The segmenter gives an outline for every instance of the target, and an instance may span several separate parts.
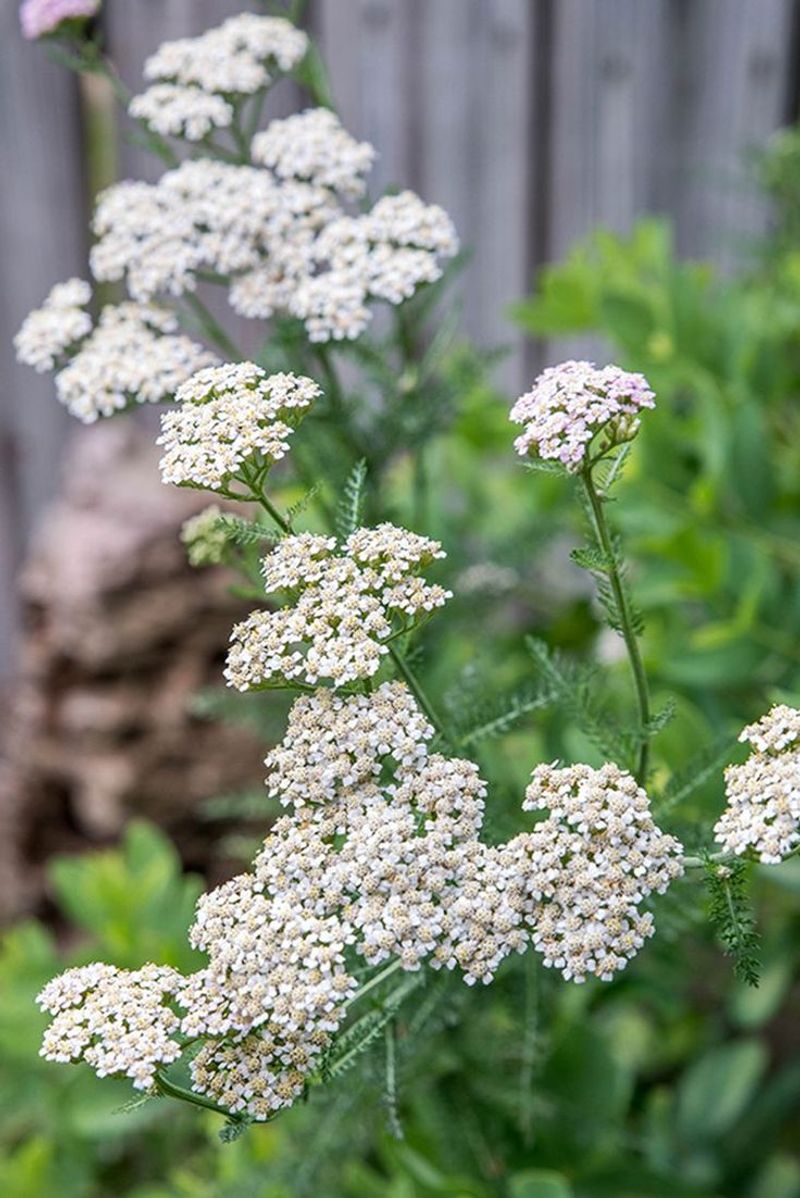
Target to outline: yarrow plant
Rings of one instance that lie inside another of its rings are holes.
[[[659,785],[650,766],[650,744],[670,715],[653,711],[640,644],[641,628],[606,505],[654,395],[643,375],[580,361],[547,369],[510,411],[523,430],[514,445],[527,464],[557,471],[581,491],[593,543],[573,556],[596,579],[598,596],[627,656],[635,700],[622,728],[590,726],[605,758],[598,763],[533,762],[515,831],[503,839],[487,833],[494,788],[462,750],[480,737],[427,693],[413,645],[451,598],[440,540],[396,523],[396,460],[413,459],[416,516],[426,513],[425,445],[442,420],[424,391],[437,369],[425,327],[427,304],[459,244],[449,216],[408,190],[368,199],[367,182],[376,151],[341,127],[319,74],[308,71],[308,37],[282,18],[245,14],[197,37],[166,43],[146,63],[147,90],[127,103],[131,115],[147,128],[168,168],[156,183],[118,182],[97,199],[90,264],[95,281],[125,285],[128,295],[92,314],[92,287],[77,278],[56,286],[15,339],[19,358],[38,370],[55,370],[57,398],[86,423],[144,402],[163,402],[160,469],[164,483],[211,491],[218,501],[186,523],[182,534],[192,564],[240,568],[255,610],[233,629],[223,677],[233,692],[289,691],[293,696],[284,737],[266,756],[266,791],[283,809],[250,867],[201,898],[189,936],[207,964],[188,976],[155,962],[129,972],[101,962],[71,970],[46,985],[39,1004],[53,1016],[41,1051],[50,1061],[85,1061],[99,1074],[127,1076],[136,1088],[209,1108],[227,1117],[230,1129],[269,1119],[350,1064],[384,1032],[393,1077],[397,1011],[421,1001],[432,971],[487,985],[519,953],[571,983],[613,980],[658,929],[654,898],[691,873],[723,887],[732,859],[779,862],[800,847],[800,711],[781,705],[742,733],[756,752],[726,772],[728,806],[715,828],[720,851],[691,856],[655,816]],[[488,724],[502,733],[569,684],[549,650],[532,640],[529,649],[546,677],[542,693],[515,701]],[[260,128],[262,105],[274,80],[288,73],[310,88],[315,106]],[[205,294],[216,286],[232,311],[261,324],[261,350],[245,357]],[[463,591],[515,588],[516,572],[480,562],[462,573]],[[373,384],[353,393],[342,383],[336,352]],[[379,301],[389,307],[389,335],[370,328]],[[291,509],[281,497],[290,484],[306,493]],[[170,138],[192,151],[179,165]]]

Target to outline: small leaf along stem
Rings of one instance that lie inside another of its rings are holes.
[[[620,621],[620,629],[626,649],[633,677],[640,720],[639,747],[635,776],[640,785],[644,784],[647,777],[649,760],[650,720],[650,706],[648,685],[631,611],[623,585],[616,554],[612,541],[603,506],[604,501],[595,485],[591,465],[580,472],[580,477],[588,502],[597,541],[606,561],[609,581]]]

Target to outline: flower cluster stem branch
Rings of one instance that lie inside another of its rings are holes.
[[[389,653],[395,665],[417,700],[421,708],[436,730],[442,738],[450,742],[450,738],[443,721],[432,704],[418,679],[406,660],[393,644],[389,644]]]
[[[233,362],[239,362],[243,360],[243,355],[224,329],[200,299],[194,292],[189,291],[185,293],[184,299],[198,321],[205,335],[212,342]]]
[[[397,972],[401,967],[401,962],[397,959],[374,975],[349,998],[346,1005],[348,1007],[352,1005],[361,999],[367,994]]]
[[[212,1100],[185,1088],[173,1082],[162,1072],[157,1072],[155,1076],[155,1087],[158,1093],[165,1097],[173,1098],[200,1107],[210,1110],[234,1122],[240,1122],[240,1118],[225,1108],[220,1106]]]
[[[293,530],[292,526],[288,519],[282,515],[271,501],[263,493],[254,494],[254,499],[269,515],[276,525],[280,528],[282,532],[288,535],[292,534]]]
[[[649,761],[650,721],[650,705],[648,683],[628,601],[623,587],[618,564],[603,506],[603,501],[596,488],[591,468],[581,471],[580,476],[592,515],[595,534],[605,560],[610,584],[618,614],[621,633],[626,649],[634,682],[640,721],[639,748],[635,775],[640,785],[646,781]]]

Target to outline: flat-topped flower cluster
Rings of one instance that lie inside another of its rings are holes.
[[[165,450],[160,465],[163,482],[221,491],[238,479],[242,481],[241,470],[249,468],[264,477],[269,468],[284,457],[289,448],[289,440],[298,422],[321,392],[314,380],[289,373],[268,374],[255,364],[248,362],[211,367],[200,371],[178,387],[175,395],[177,406],[163,414],[158,442]]]
[[[42,308],[30,313],[14,341],[19,359],[41,372],[57,367],[56,388],[58,397],[71,414],[87,424],[116,413],[133,403],[157,403],[172,398],[180,385],[194,373],[218,361],[214,354],[179,331],[178,319],[169,309],[155,304],[128,302],[103,307],[95,327],[85,307],[91,299],[91,289],[86,281],[74,279],[54,287]]]
[[[511,412],[511,421],[524,426],[524,430],[515,441],[515,448],[522,457],[534,456],[544,460],[558,462],[573,474],[588,465],[593,448],[602,452],[631,440],[639,427],[641,411],[654,407],[654,394],[643,375],[625,371],[614,365],[599,368],[589,361],[566,361],[543,372],[535,381],[531,390],[518,399]]]
[[[288,605],[270,610],[258,610],[234,628],[225,674],[228,684],[241,691],[286,681],[314,686],[322,679],[338,687],[372,677],[380,667],[391,639],[415,626],[452,597],[440,584],[426,582],[419,572],[444,554],[438,542],[386,523],[371,529],[358,529],[339,546],[336,538],[307,532],[283,538],[262,565],[266,593],[283,592],[291,599]]]
[[[164,44],[147,62],[145,72],[153,86],[132,100],[129,111],[158,135],[200,143],[203,155],[171,168],[155,183],[123,180],[99,195],[92,226],[91,272],[98,283],[123,282],[141,312],[167,300],[181,308],[203,282],[225,286],[231,308],[246,318],[262,320],[285,314],[301,321],[311,342],[350,340],[359,337],[371,321],[373,301],[399,304],[442,275],[442,261],[456,254],[458,242],[451,220],[440,206],[426,204],[411,191],[385,196],[364,211],[353,214],[347,207],[363,197],[375,150],[352,137],[329,109],[317,108],[271,122],[266,129],[254,133],[255,121],[242,119],[242,103],[255,104],[277,75],[295,69],[307,53],[307,37],[282,18],[243,13],[200,36]],[[88,422],[132,403],[169,398],[176,387],[211,358],[203,348],[143,315],[134,322],[130,303],[104,310],[94,335],[86,308],[92,298],[88,284],[73,282],[52,293],[26,321],[17,339],[18,358],[40,370],[57,369],[57,394],[75,416]],[[154,365],[138,387],[137,371],[121,360],[126,347],[107,333],[108,325],[147,337],[148,344],[129,356],[150,359]],[[234,141],[226,147],[213,144],[213,132],[228,130]],[[77,360],[76,370],[63,382],[64,369]]]
[[[243,13],[226,19],[220,26],[208,30],[196,37],[184,38],[164,43],[145,61],[144,78],[187,88],[195,88],[204,94],[240,97],[252,95],[267,88],[276,72],[287,73],[299,65],[308,50],[308,37],[288,20],[280,17]]]
[[[800,848],[800,711],[782,704],[775,706],[757,722],[744,728],[739,737],[741,742],[750,744],[755,749],[743,764],[729,766],[725,772],[727,807],[714,828],[716,839],[725,851],[738,855],[754,852],[762,863],[776,864]]]

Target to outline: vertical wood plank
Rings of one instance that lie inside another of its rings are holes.
[[[53,284],[76,274],[85,275],[85,216],[82,155],[76,82],[67,72],[48,61],[42,45],[26,43],[19,32],[17,4],[0,5],[0,109],[5,116],[0,125],[0,160],[4,172],[0,209],[0,343],[3,362],[0,398],[0,441],[3,507],[0,521],[0,673],[10,668],[15,625],[14,576],[22,547],[36,515],[55,490],[61,448],[71,422],[56,400],[51,375],[39,375],[14,360],[12,339],[28,311],[40,304]]]
[[[248,0],[135,0],[108,0],[104,7],[104,19],[109,53],[127,87],[133,92],[141,91],[145,85],[142,74],[144,62],[164,41],[196,35],[237,13],[258,6]],[[120,148],[120,177],[125,178],[139,178],[154,182],[164,170],[163,163],[143,148],[131,143],[128,137],[133,126],[121,115],[120,126],[123,138]]]
[[[480,154],[475,185],[474,254],[468,290],[474,297],[469,313],[470,333],[484,345],[509,345],[511,353],[497,368],[497,379],[515,395],[528,383],[522,335],[509,321],[508,306],[525,295],[530,288],[529,265],[533,257],[534,235],[540,219],[538,182],[543,164],[534,131],[539,127],[536,41],[540,31],[534,6],[523,0],[489,0],[481,8],[477,78],[484,98],[477,108]]]
[[[789,117],[788,107],[794,72],[792,26],[796,7],[792,0],[761,0],[755,5],[746,0],[703,0],[699,4],[674,6],[668,56],[673,67],[673,142],[666,160],[668,170],[661,176],[659,199],[675,216],[679,251],[687,254],[709,256],[729,268],[746,249],[748,240],[764,231],[767,214],[765,203],[748,180],[742,159],[747,151],[763,146],[770,133]]]
[[[335,99],[344,123],[353,134],[369,141],[378,149],[379,155],[370,178],[370,190],[374,195],[393,185],[415,186],[412,155],[413,103],[412,51],[417,10],[416,0],[317,0],[316,11],[321,51],[328,64]]]
[[[659,152],[653,132],[661,98],[653,81],[659,76],[655,68],[663,43],[661,34],[666,13],[664,0],[642,4],[637,0],[561,0],[554,8],[551,162],[548,184],[549,230],[548,256],[559,260],[576,240],[598,223],[620,231],[626,230],[647,202],[649,164]]]

